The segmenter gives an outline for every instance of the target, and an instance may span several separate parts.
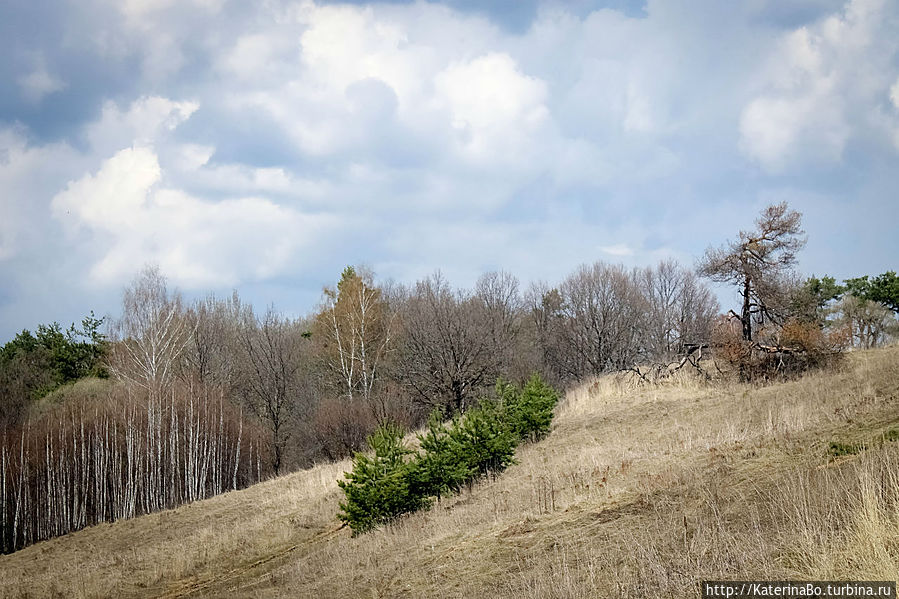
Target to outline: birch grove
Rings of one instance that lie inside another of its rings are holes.
[[[268,472],[267,466],[256,463],[267,450],[264,434],[257,426],[251,430],[221,394],[210,394],[209,390],[176,386],[152,403],[120,386],[110,391],[101,404],[84,402],[67,405],[44,417],[29,422],[19,435],[0,437],[0,548],[5,552],[102,522],[109,522],[180,505],[253,484]]]

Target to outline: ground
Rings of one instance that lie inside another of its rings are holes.
[[[696,597],[702,579],[897,579],[899,575],[899,442],[892,441],[899,426],[899,347],[849,354],[841,366],[794,381],[765,386],[705,384],[687,378],[656,386],[640,386],[622,374],[590,382],[568,393],[558,408],[551,434],[544,441],[519,448],[516,465],[498,477],[385,529],[353,539],[335,517],[341,493],[336,484],[350,462],[327,464],[173,510],[84,530],[0,557],[0,595],[14,597],[158,597],[236,596],[241,597]],[[849,451],[833,450],[832,441]]]

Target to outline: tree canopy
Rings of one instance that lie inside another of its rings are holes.
[[[796,253],[804,247],[806,240],[801,225],[801,213],[789,209],[787,202],[767,206],[756,220],[756,229],[748,231],[740,231],[736,239],[718,248],[709,247],[698,265],[698,273],[716,282],[729,283],[740,287],[740,293],[743,300],[741,312],[738,317],[742,326],[743,339],[751,342],[753,333],[753,318],[762,321],[766,318],[782,322],[785,299],[782,294],[782,280],[796,262]]]

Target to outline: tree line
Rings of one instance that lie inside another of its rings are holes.
[[[101,320],[91,317],[65,334],[57,324],[20,334],[2,349],[4,419],[0,449],[0,520],[4,552],[94,523],[147,513],[250,484],[267,476],[354,454],[378,426],[393,422],[408,429],[423,425],[434,408],[448,415],[466,412],[502,377],[521,384],[537,371],[554,384],[563,385],[652,356],[675,356],[685,345],[705,336],[718,307],[713,296],[691,271],[670,260],[652,268],[632,269],[600,263],[579,269],[556,287],[537,284],[522,293],[517,278],[506,272],[487,273],[470,289],[453,288],[439,272],[410,285],[380,282],[364,267],[346,267],[334,285],[324,289],[319,307],[309,317],[291,318],[270,307],[259,314],[236,294],[186,302],[155,267],[145,268],[123,293],[121,316],[100,333]]]
[[[65,331],[57,323],[21,333],[0,349],[0,512],[4,552],[76,527],[173,506],[314,463],[354,455],[378,426],[392,423],[408,430],[424,425],[435,408],[448,417],[471,410],[500,378],[522,385],[535,372],[556,389],[609,372],[629,370],[646,379],[649,364],[658,377],[689,364],[708,377],[712,368],[698,361],[707,347],[715,356],[715,372],[751,380],[816,363],[850,345],[877,345],[895,338],[895,273],[849,280],[839,287],[831,277],[802,279],[792,270],[804,241],[799,215],[783,204],[766,208],[752,229],[721,248],[710,248],[693,269],[668,259],[648,268],[632,268],[600,262],[583,265],[556,284],[536,282],[523,289],[512,274],[500,271],[483,274],[470,289],[454,287],[438,272],[409,285],[379,280],[364,266],[349,266],[322,292],[320,304],[307,316],[292,318],[271,307],[259,312],[235,294],[186,301],[154,266],[143,269],[123,293],[121,317],[105,322],[92,316]],[[724,314],[706,281],[735,284],[743,305]]]

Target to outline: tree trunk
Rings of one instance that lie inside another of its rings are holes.
[[[744,285],[742,293],[743,297],[743,306],[742,308],[741,319],[743,338],[747,342],[752,341],[752,328],[750,303],[751,281],[749,276],[747,275],[744,281]]]

